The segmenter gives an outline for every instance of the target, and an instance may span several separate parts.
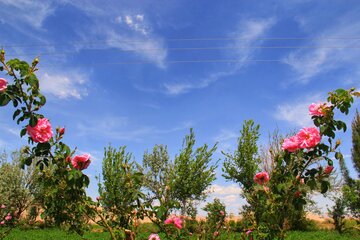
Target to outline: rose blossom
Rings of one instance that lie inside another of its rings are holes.
[[[254,177],[254,182],[255,182],[262,185],[266,183],[270,180],[269,174],[265,171],[263,172],[257,173]]]
[[[213,233],[213,237],[214,235],[215,237],[219,235],[219,233],[220,232],[216,231]]]
[[[220,211],[220,215],[224,216],[225,215],[224,211]]]
[[[246,235],[249,235],[252,231],[253,230],[248,230],[246,233]]]
[[[8,221],[12,219],[12,215],[11,217],[10,212],[5,218],[6,221]]]
[[[166,224],[173,224],[176,228],[181,229],[182,229],[182,222],[181,218],[174,216],[172,216],[170,217],[163,222]]]
[[[6,222],[2,221],[1,220],[0,225],[4,225],[5,223]]]
[[[283,145],[282,143],[282,148],[283,150],[287,150],[289,152],[293,152],[299,149],[299,145],[298,138],[297,136],[292,136],[292,137],[285,139],[284,140]]]
[[[82,155],[78,155],[74,157],[71,161],[72,166],[76,169],[81,170],[83,170],[87,168],[91,162],[89,154],[84,154]]]
[[[3,203],[0,208],[3,209],[7,208],[6,207]]]
[[[148,240],[160,240],[160,236],[159,238],[158,234],[152,233],[148,238]]]
[[[29,124],[26,129],[28,133],[34,142],[44,143],[49,141],[49,140],[52,136],[53,132],[52,131],[51,126],[48,120],[49,119],[43,118],[42,119],[38,119],[37,125],[35,127],[31,127]]]
[[[0,92],[2,92],[6,90],[7,88],[7,81],[5,79],[1,78],[0,79]]]
[[[324,171],[324,174],[328,174],[327,175],[331,173],[334,168],[333,166],[327,166]]]
[[[309,107],[309,114],[313,116],[324,116],[325,112],[324,114],[324,110],[326,107],[326,103],[317,103],[319,104],[312,103]]]
[[[296,136],[297,136],[300,149],[301,148],[307,148],[307,149],[315,147],[321,140],[321,136],[317,128],[313,127],[309,127],[311,128],[302,128]]]

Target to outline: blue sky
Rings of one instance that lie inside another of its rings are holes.
[[[199,146],[204,143],[213,144],[219,141],[219,150],[213,159],[223,159],[220,150],[233,151],[244,119],[253,119],[262,126],[260,144],[266,145],[269,133],[278,127],[282,133],[295,131],[304,126],[312,126],[307,110],[309,103],[324,101],[328,92],[337,88],[359,87],[360,67],[360,5],[358,1],[302,1],[298,0],[278,1],[186,1],[118,1],[82,0],[72,1],[0,0],[0,45],[5,48],[8,58],[16,57],[30,61],[38,55],[40,59],[39,70],[40,85],[48,100],[43,112],[51,121],[53,126],[66,126],[66,142],[73,147],[77,146],[80,153],[89,152],[92,156],[93,163],[86,172],[93,177],[100,173],[103,148],[110,143],[115,147],[125,145],[137,161],[141,162],[143,152],[157,144],[167,144],[172,158],[178,153],[184,136],[188,133],[190,126],[194,128]],[[10,151],[26,143],[18,137],[19,128],[11,119],[12,109],[8,107],[0,111],[0,147]],[[221,198],[235,214],[242,203],[239,199],[236,185],[224,181],[219,166],[213,195]],[[342,150],[350,166],[350,132],[340,136],[344,143]],[[96,197],[96,182],[93,178],[89,194]],[[349,124],[354,114],[353,110],[344,120]]]

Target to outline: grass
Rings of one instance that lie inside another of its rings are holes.
[[[14,229],[11,233],[5,240],[58,240],[64,239],[69,240],[82,240],[86,239],[91,240],[106,240],[110,239],[108,233],[104,232],[90,232],[85,234],[83,238],[76,234],[70,234],[63,231],[59,229],[53,228],[46,229],[32,229],[26,230]],[[351,240],[360,239],[360,233],[353,232],[351,233],[345,233],[341,235],[334,231],[317,230],[319,231],[309,231],[305,232],[295,231],[289,233],[286,239],[291,240]],[[229,236],[223,235],[217,239],[221,240],[242,239],[235,233]],[[145,233],[137,236],[137,240],[146,240],[149,234]]]

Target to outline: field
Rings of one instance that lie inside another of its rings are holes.
[[[94,240],[108,240],[109,236],[107,233],[95,232],[86,233],[82,238],[76,234],[70,234],[58,229],[55,228],[51,229],[38,229],[24,230],[16,229],[4,240],[47,240],[51,239],[56,240],[62,239],[71,240],[79,240],[83,239]],[[316,231],[298,232],[294,231],[289,233],[286,239],[291,240],[351,240],[360,239],[360,233],[346,233],[341,235],[334,231],[324,230],[318,230]],[[235,233],[236,234],[227,235],[225,234],[218,238],[222,240],[231,239],[240,239],[239,235]],[[146,240],[149,234],[145,233],[137,237],[138,240]],[[193,238],[194,240],[197,238]]]

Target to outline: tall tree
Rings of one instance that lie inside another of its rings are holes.
[[[163,223],[167,218],[174,207],[175,203],[172,198],[171,190],[170,186],[171,182],[171,172],[173,168],[173,165],[168,154],[167,147],[163,145],[156,145],[151,152],[145,151],[143,158],[143,169],[145,181],[144,180],[144,185],[148,192],[146,199],[148,206],[152,211],[148,212],[150,213],[148,217],[156,224],[160,227],[162,227]]]
[[[356,114],[352,123],[352,146],[353,144],[352,153],[352,162],[353,160],[354,167],[358,174],[359,179],[360,177],[360,116],[357,110],[356,113]]]
[[[181,210],[182,215],[188,214],[193,216],[196,212],[194,205],[195,201],[200,201],[205,199],[207,195],[206,190],[215,179],[215,171],[217,167],[217,162],[212,164],[212,156],[217,147],[217,144],[210,148],[205,144],[194,151],[195,141],[195,135],[193,129],[190,129],[190,134],[186,136],[183,143],[183,147],[179,155],[175,157],[172,175],[171,191],[172,191],[174,198],[180,202]]]
[[[249,120],[244,122],[242,129],[240,132],[240,136],[238,139],[238,146],[234,154],[226,153],[222,152],[226,156],[223,167],[224,175],[225,179],[233,181],[239,184],[243,189],[246,193],[250,190],[254,183],[253,178],[256,173],[259,169],[259,165],[262,163],[259,157],[258,150],[257,142],[259,138],[259,125],[255,125],[253,120]]]
[[[102,164],[102,177],[103,181],[99,183],[100,201],[109,218],[112,219],[111,223],[120,227],[127,229],[131,229],[133,224],[133,220],[140,207],[141,200],[144,196],[140,189],[143,185],[143,174],[138,169],[138,167],[134,161],[132,161],[132,155],[126,151],[126,146],[121,147],[117,150],[110,146],[104,149],[104,156]]]

